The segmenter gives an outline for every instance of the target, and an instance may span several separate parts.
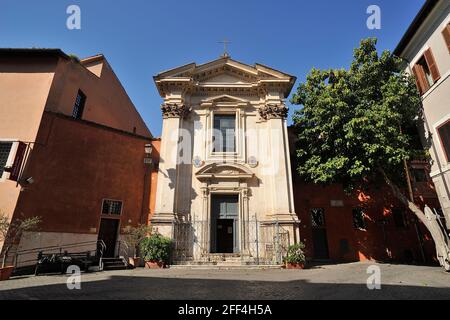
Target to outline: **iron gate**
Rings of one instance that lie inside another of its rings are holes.
[[[282,264],[291,242],[289,231],[278,221],[263,222],[256,220],[240,221],[239,236],[239,253],[233,255],[242,259],[242,264],[267,265],[278,265]],[[200,262],[209,262],[216,254],[212,254],[210,225],[210,221],[178,221],[173,223],[173,232],[174,248],[172,257],[173,263]]]

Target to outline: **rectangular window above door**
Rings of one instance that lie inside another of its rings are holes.
[[[102,210],[102,214],[105,215],[121,215],[122,213],[123,202],[122,201],[110,200],[103,200]]]
[[[213,138],[213,153],[232,153],[236,152],[236,115],[222,114],[214,115]]]

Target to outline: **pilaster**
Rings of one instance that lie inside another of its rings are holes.
[[[177,182],[177,166],[179,162],[179,156],[181,128],[181,120],[189,113],[189,109],[183,104],[172,104],[166,103],[161,106],[163,117],[162,141],[160,153],[160,158],[156,199],[155,213],[151,221],[153,227],[162,234],[169,237],[173,237],[173,224],[176,220],[177,216],[176,208]]]

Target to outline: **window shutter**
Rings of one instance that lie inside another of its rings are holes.
[[[17,182],[19,180],[22,166],[25,157],[25,153],[27,149],[27,145],[23,142],[19,142],[14,162],[12,168],[11,166],[10,174],[10,178],[8,178],[12,181],[16,181]]]
[[[426,81],[425,82],[423,76],[423,71],[420,65],[416,64],[413,68],[413,72],[415,77],[417,86],[420,94],[422,95],[427,91],[428,87]]]
[[[447,47],[449,51],[450,54],[450,24],[448,24],[444,30],[442,32],[444,39],[446,43]]]
[[[424,55],[430,71],[433,79],[435,82],[440,79],[440,75],[431,49],[429,49],[425,51]]]

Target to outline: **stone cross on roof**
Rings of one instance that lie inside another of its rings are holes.
[[[224,54],[223,52],[222,57],[230,57],[229,53],[228,52],[228,46],[231,42],[225,38],[224,40],[217,42],[223,44],[224,48]]]

